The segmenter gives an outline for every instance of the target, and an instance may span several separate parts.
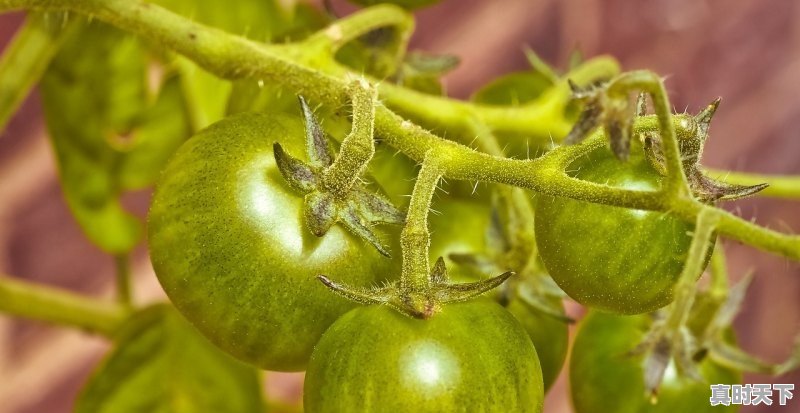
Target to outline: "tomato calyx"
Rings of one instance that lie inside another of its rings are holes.
[[[646,115],[646,95],[643,91],[638,96],[635,106],[631,105],[627,93],[610,93],[609,83],[582,88],[569,81],[574,100],[584,103],[584,108],[578,120],[564,140],[564,144],[568,145],[580,142],[595,128],[603,126],[610,143],[611,150],[617,158],[624,161],[628,159],[630,152],[630,142],[634,134],[633,127],[634,119]],[[689,136],[679,137],[679,149],[682,166],[693,194],[702,202],[711,203],[722,200],[733,200],[750,196],[768,187],[766,183],[749,186],[730,184],[706,176],[702,170],[700,164],[704,145],[709,135],[710,124],[721,100],[717,99],[696,115],[685,119],[687,129],[693,131]],[[643,144],[646,157],[651,166],[663,176],[667,176],[667,167],[661,137],[658,131],[650,131],[639,134],[639,138]]]
[[[594,85],[584,88],[580,88],[570,79],[568,81],[574,100],[582,103],[584,108],[574,126],[564,140],[564,145],[569,145],[579,143],[595,128],[602,125],[609,139],[612,151],[619,160],[627,160],[630,152],[630,142],[633,131],[634,110],[629,103],[628,95],[622,94],[610,95],[607,91],[606,84]]]
[[[464,283],[453,283],[448,279],[446,266],[442,257],[439,257],[430,272],[428,285],[421,289],[405,285],[399,281],[387,284],[383,286],[370,288],[359,288],[345,285],[332,280],[323,275],[316,277],[324,284],[333,291],[346,298],[365,305],[378,304],[385,304],[406,315],[416,318],[426,319],[431,317],[439,311],[442,305],[455,302],[463,302],[496,288],[515,273],[507,271],[498,276],[474,282]]]
[[[698,295],[687,318],[678,325],[670,325],[666,310],[660,310],[652,314],[654,321],[642,341],[630,352],[630,356],[644,354],[644,378],[645,388],[653,401],[657,400],[659,388],[670,362],[674,361],[678,373],[698,381],[702,380],[698,365],[708,356],[718,364],[741,371],[746,371],[772,375],[778,375],[796,368],[800,363],[800,340],[796,343],[793,354],[783,363],[772,364],[759,359],[745,352],[731,341],[730,336],[733,320],[741,308],[745,294],[753,276],[747,276],[722,296],[716,296],[708,292],[703,292]]]
[[[701,168],[700,162],[705,143],[708,138],[711,121],[720,103],[719,97],[692,118],[694,132],[688,137],[679,140],[679,146],[683,168],[688,178],[690,187],[695,196],[701,201],[711,203],[717,201],[733,200],[750,196],[768,187],[766,183],[749,186],[730,184],[706,176]],[[660,135],[656,132],[645,132],[641,137],[646,157],[651,166],[663,176],[668,175]],[[637,115],[644,116],[644,103],[643,95],[639,97],[640,103]]]
[[[361,182],[356,182],[344,191],[331,188],[326,181],[326,173],[334,163],[335,156],[332,152],[328,138],[303,97],[299,97],[305,123],[308,163],[295,158],[286,152],[277,141],[273,146],[275,159],[279,170],[289,186],[304,195],[304,213],[308,227],[315,236],[322,237],[335,223],[340,223],[352,233],[372,244],[383,255],[390,258],[390,253],[372,229],[376,224],[404,224],[405,214],[397,208],[385,196],[368,191]]]

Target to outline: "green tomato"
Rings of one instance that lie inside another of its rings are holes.
[[[431,259],[434,260],[441,256],[445,257],[449,276],[456,281],[475,281],[476,276],[487,277],[499,274],[470,274],[462,267],[448,260],[447,256],[452,253],[481,253],[488,250],[486,232],[491,220],[491,207],[485,203],[452,198],[436,200],[431,207],[440,213],[430,215],[431,239]],[[545,392],[549,389],[558,376],[564,364],[568,348],[568,327],[566,323],[541,312],[525,302],[513,287],[511,293],[504,301],[505,308],[521,323],[536,348],[541,365]],[[500,299],[499,295],[495,294],[493,298]]]
[[[156,190],[148,219],[149,245],[152,263],[164,290],[181,313],[218,346],[241,359],[269,370],[294,371],[304,369],[316,342],[329,325],[355,305],[337,296],[315,279],[320,273],[350,285],[368,285],[381,281],[380,277],[399,273],[395,261],[384,258],[371,246],[337,226],[319,239],[306,229],[302,209],[303,197],[288,187],[276,166],[272,148],[276,140],[293,156],[302,157],[305,152],[301,118],[282,115],[242,114],[225,119],[200,132],[181,147],[165,169]]]
[[[652,404],[646,394],[644,383],[643,357],[627,355],[643,338],[651,324],[651,319],[648,315],[622,316],[593,311],[589,313],[581,323],[573,347],[569,370],[571,396],[576,413],[611,413],[736,412],[739,406],[732,405],[727,407],[710,405],[710,384],[734,384],[741,383],[742,378],[740,373],[720,366],[708,359],[701,360],[699,368],[703,381],[699,382],[678,375],[672,364],[667,368],[663,382],[660,387],[656,404]]]
[[[664,212],[638,210],[604,205],[558,197],[542,196],[537,201],[535,226],[536,240],[542,260],[553,279],[572,298],[584,305],[606,311],[624,314],[637,314],[654,311],[673,301],[673,288],[682,272],[690,244],[693,225]],[[660,186],[661,177],[646,161],[640,151],[634,150],[627,162],[617,161],[608,148],[602,147],[569,166],[579,179],[620,188],[640,190],[657,190]]]
[[[463,411],[488,412],[542,412],[543,384],[536,351],[519,323],[503,307],[486,300],[474,300],[445,305],[439,313],[426,320],[407,317],[386,306],[373,306],[358,308],[348,313],[331,326],[316,346],[306,376],[304,391],[305,412],[411,412],[415,413]]]

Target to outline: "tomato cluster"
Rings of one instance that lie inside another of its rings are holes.
[[[330,291],[315,279],[319,273],[352,286],[371,286],[400,275],[399,260],[381,256],[375,248],[336,225],[320,238],[310,233],[304,221],[303,198],[289,187],[277,167],[273,145],[277,140],[288,153],[305,154],[304,126],[298,117],[282,114],[239,114],[216,123],[187,141],[170,161],[158,185],[149,215],[149,247],[156,274],[173,303],[194,326],[221,348],[247,362],[269,370],[292,371],[307,369],[304,398],[306,411],[454,411],[541,411],[545,391],[551,386],[564,364],[568,344],[567,323],[532,307],[512,284],[499,294],[444,306],[429,319],[415,319],[385,306],[360,307]],[[641,314],[668,304],[690,242],[690,225],[666,214],[604,206],[546,195],[537,200],[535,210],[536,243],[545,268],[570,297],[590,307],[626,314]],[[698,400],[702,386],[681,381],[666,381],[659,410],[648,410],[638,398],[619,392],[640,391],[643,374],[639,360],[620,356],[639,340],[649,324],[645,316],[627,317],[593,313],[581,325],[570,369],[574,402],[578,412],[591,412],[603,400],[610,408],[603,411],[680,411]],[[489,247],[486,234],[496,216],[487,196],[465,197],[455,194],[433,202],[431,258],[484,251]],[[626,165],[617,161],[605,147],[574,163],[575,178],[626,188],[657,190],[661,177],[636,153]],[[390,198],[396,203],[413,185],[414,164],[402,157],[389,157],[379,151],[371,173],[377,187],[391,188]],[[735,382],[736,374],[705,362],[702,369],[708,381]],[[476,276],[448,260],[449,278],[466,282]],[[397,230],[385,238],[398,239]]]

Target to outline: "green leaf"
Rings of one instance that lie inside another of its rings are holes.
[[[545,91],[553,85],[553,81],[546,75],[539,72],[530,71],[513,73],[495,79],[478,90],[471,98],[475,102],[492,105],[520,105],[535,100]]]
[[[440,78],[457,67],[460,62],[458,57],[451,55],[437,55],[424,53],[417,51],[412,51],[405,56],[404,62],[395,78],[396,82],[408,88],[432,95],[442,95],[444,92]]]
[[[90,23],[70,32],[42,80],[42,95],[46,118],[58,162],[60,179],[66,200],[74,216],[91,241],[105,251],[115,255],[129,252],[142,236],[142,223],[122,208],[119,198],[123,191],[143,188],[152,184],[168,158],[189,135],[190,131],[177,78],[168,77],[155,98],[147,87],[148,63],[146,47],[136,38],[102,23]]]
[[[474,93],[471,99],[476,102],[493,105],[519,105],[535,100],[560,79],[558,73],[543,60],[531,49],[525,49],[525,55],[531,67],[531,71],[516,72],[495,79]]]
[[[158,305],[144,310],[133,316],[121,330],[117,338],[115,347],[99,366],[79,396],[75,408],[75,413],[208,413],[247,413],[264,411],[264,404],[261,393],[261,385],[257,370],[234,359],[217,348],[203,337],[173,309],[166,305]]]
[[[136,190],[145,188],[153,184],[157,179],[162,168],[170,157],[191,133],[189,120],[182,109],[184,103],[178,77],[173,76],[165,82],[155,103],[144,110],[141,115],[141,123],[137,129],[132,132],[131,143],[122,149],[126,153],[120,160],[117,170],[117,178],[121,189],[128,190]]]
[[[137,219],[123,210],[117,198],[118,190],[113,172],[121,155],[109,145],[109,141],[128,133],[136,123],[138,115],[146,105],[147,99],[145,80],[144,52],[139,41],[105,25],[89,23],[68,36],[42,80],[42,95],[46,118],[59,166],[61,183],[68,205],[90,240],[107,252],[117,254],[129,251],[141,237],[141,225]]]
[[[13,40],[6,48],[0,60],[0,132],[4,129],[7,122],[30,91],[33,86],[41,77],[60,46],[65,33],[69,32],[79,23],[74,19],[69,20],[65,13],[37,13],[31,12],[28,16],[25,23],[15,35]]]

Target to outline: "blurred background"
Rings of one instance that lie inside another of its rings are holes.
[[[528,68],[522,50],[527,44],[551,64],[565,68],[570,52],[577,47],[588,57],[606,53],[617,57],[625,70],[647,68],[664,75],[676,110],[695,112],[718,96],[723,98],[705,151],[704,164],[711,167],[763,173],[800,174],[800,2],[792,0],[651,0],[643,3],[621,0],[449,0],[419,13],[413,48],[461,56],[462,65],[445,79],[448,95],[463,98],[498,74]],[[115,263],[86,240],[63,202],[37,92],[33,91],[0,137],[0,273],[92,295],[111,297]],[[80,387],[108,346],[105,341],[76,331],[0,316],[0,413],[69,412]],[[734,280],[753,270],[756,276],[736,325],[741,346],[772,362],[788,356],[793,337],[800,332],[800,264],[727,241],[729,267]],[[800,201],[753,199],[726,205],[743,217],[783,231],[800,232]],[[139,248],[133,260],[136,302],[143,303],[164,299],[143,247]],[[780,377],[746,376],[745,383],[795,383],[796,396],[787,407],[771,406],[746,407],[742,412],[800,412],[800,372]],[[287,401],[299,399],[302,389],[302,374],[269,374],[267,387],[272,396]],[[546,413],[570,412],[565,373],[547,398]],[[23,20],[23,14],[0,15],[0,48],[4,47]],[[126,207],[144,216],[150,195],[144,191],[125,198]],[[334,9],[344,14],[355,10],[342,1],[333,1]]]

